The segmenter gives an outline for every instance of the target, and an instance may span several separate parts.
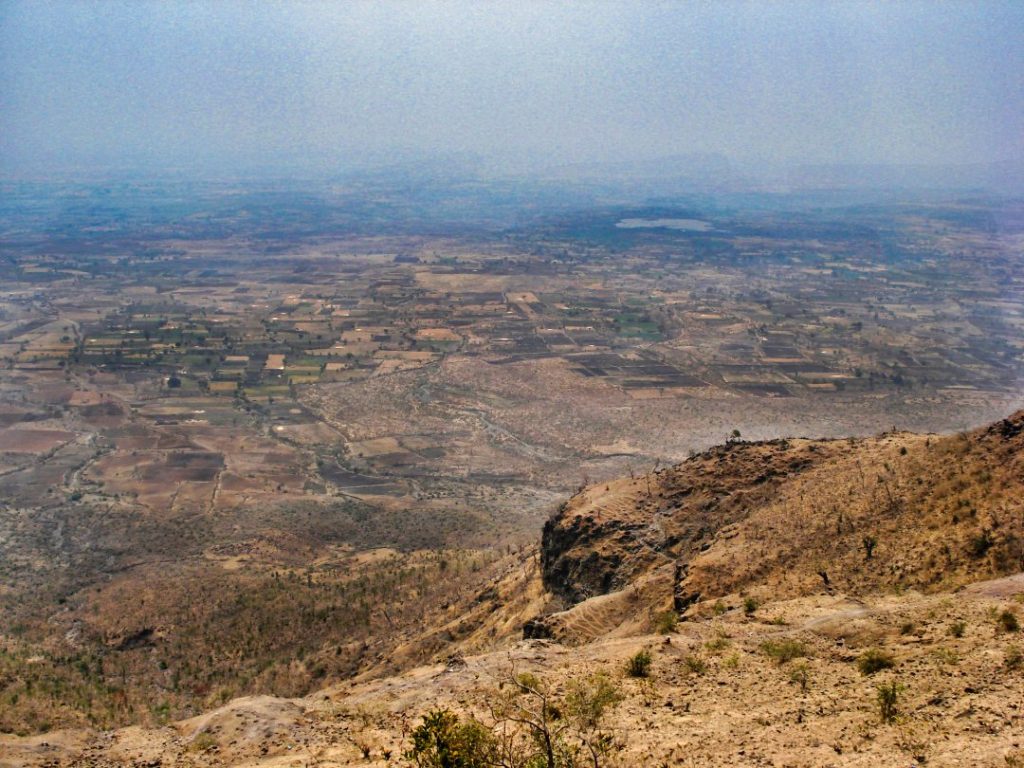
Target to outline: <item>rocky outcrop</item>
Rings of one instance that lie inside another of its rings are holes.
[[[653,567],[677,560],[683,568],[691,557],[708,548],[723,530],[743,519],[751,508],[769,498],[777,484],[794,474],[805,471],[840,449],[835,441],[778,440],[759,443],[732,442],[707,451],[680,464],[642,476],[593,485],[578,492],[544,525],[541,549],[542,577],[546,588],[570,604],[620,589]]]
[[[1017,412],[1008,418],[997,422],[990,426],[985,432],[990,436],[997,436],[1007,441],[1011,441],[1024,435],[1024,409]],[[1018,445],[1022,441],[1017,441]]]
[[[543,529],[541,552],[542,577],[546,588],[571,605],[596,595],[602,595],[620,588],[628,582],[628,574],[624,568],[624,558],[631,558],[632,571],[645,564],[652,558],[644,550],[634,545],[644,527],[617,520],[608,520],[600,523],[591,518],[579,515],[563,517],[564,511],[548,520]]]

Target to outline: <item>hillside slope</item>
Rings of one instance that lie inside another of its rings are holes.
[[[586,487],[565,503],[543,528],[542,569],[544,586],[570,606],[592,597],[655,582],[661,584],[661,600],[679,610],[734,594],[779,598],[822,593],[861,595],[914,588],[925,591],[952,590],[970,582],[1024,571],[1024,415],[1024,410],[988,427],[948,437],[891,432],[873,438],[829,441],[784,440],[756,443],[731,442],[674,466],[640,476]]]
[[[1024,579],[1015,577],[975,584],[957,595],[909,593],[857,600],[819,595],[766,603],[753,616],[736,606],[713,618],[682,623],[671,634],[603,638],[578,648],[542,640],[523,640],[506,649],[422,667],[391,677],[344,684],[301,699],[253,697],[234,700],[204,715],[158,728],[126,728],[111,732],[65,731],[30,737],[0,737],[0,766],[93,766],[97,768],[120,766],[387,766],[405,763],[400,756],[412,746],[411,732],[425,713],[441,707],[491,723],[491,710],[513,673],[530,673],[560,697],[577,681],[604,672],[624,697],[602,722],[614,745],[601,766],[843,766],[1008,766],[1024,759],[1024,658],[1020,633],[1007,631],[997,619],[1006,610],[1020,611]],[[891,724],[879,716],[878,688],[895,685],[897,717]],[[643,649],[652,655],[649,677],[633,678],[623,673],[628,659]],[[893,666],[865,676],[857,662],[872,650],[888,656]],[[778,649],[788,649],[797,657],[788,660]]]
[[[369,675],[304,698],[244,697],[189,721],[104,732],[73,730],[28,737],[0,737],[0,766],[119,765],[394,765],[411,745],[411,730],[429,710],[444,707],[489,724],[514,675],[528,671],[562,702],[577,682],[604,673],[623,697],[603,721],[612,745],[602,765],[788,766],[963,765],[1024,765],[1024,525],[1024,411],[987,427],[952,436],[893,433],[858,440],[731,442],[664,470],[587,487],[568,500],[545,525],[539,556],[527,551],[500,559],[473,590],[424,618]],[[639,679],[625,674],[627,660],[642,649],[652,655],[650,674]],[[879,709],[883,690],[891,691],[893,711]],[[427,654],[436,664],[409,669]]]

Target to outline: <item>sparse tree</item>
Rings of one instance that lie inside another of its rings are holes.
[[[903,686],[894,681],[887,683],[877,687],[877,700],[879,708],[880,719],[885,723],[892,723],[896,718],[899,713],[898,705],[899,695],[903,690]]]
[[[865,554],[865,560],[869,560],[873,558],[873,553],[877,545],[877,538],[871,535],[863,536],[862,542]]]

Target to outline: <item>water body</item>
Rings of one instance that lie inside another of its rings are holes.
[[[710,230],[713,226],[708,222],[694,219],[680,218],[659,218],[655,219],[633,218],[627,218],[617,222],[615,226],[619,228],[629,229],[650,228],[664,228],[685,231],[695,231],[702,232]]]

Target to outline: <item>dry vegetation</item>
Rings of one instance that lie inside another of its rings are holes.
[[[65,609],[57,620],[68,630],[62,642],[40,642],[46,627],[19,626],[6,638],[0,657],[0,730],[23,733],[72,726],[110,727],[130,722],[160,723],[194,714],[238,696],[256,692],[295,697],[367,669],[391,670],[443,650],[446,643],[465,639],[485,621],[472,610],[485,602],[488,581],[514,563],[521,569],[522,556],[443,550],[408,556],[394,550],[373,550],[304,566],[252,567],[234,560],[198,568],[171,567],[120,578]],[[460,616],[448,631],[443,628],[444,616]]]
[[[1007,632],[997,621],[1002,610],[1024,613],[1024,582],[983,582],[958,596],[911,593],[858,600],[823,595],[764,603],[758,610],[765,618],[747,616],[738,600],[719,615],[682,622],[674,633],[602,639],[577,648],[538,640],[520,642],[510,649],[415,669],[399,676],[333,687],[303,699],[244,698],[167,728],[125,729],[100,736],[72,731],[4,741],[8,764],[57,765],[73,763],[99,766],[161,764],[375,766],[413,764],[401,757],[414,747],[414,730],[432,710],[447,709],[466,723],[470,717],[499,734],[513,678],[544,690],[560,705],[580,681],[605,678],[615,693],[598,724],[609,745],[600,766],[668,765],[751,766],[776,764],[803,767],[885,765],[1010,765],[1020,751],[1024,681],[1020,633]],[[871,650],[892,658],[892,666],[865,674],[859,661]],[[639,653],[652,659],[645,676],[629,676],[626,666]],[[895,691],[885,705],[879,691]],[[962,625],[959,638],[950,629]]]
[[[192,604],[212,609],[184,626],[211,622],[200,643],[155,645],[143,658],[194,665],[209,685],[204,703],[219,709],[175,723],[159,705],[143,718],[148,726],[98,734],[90,729],[5,739],[9,764],[208,764],[427,765],[453,743],[476,757],[463,765],[602,765],[964,765],[1012,765],[1021,753],[1019,735],[1024,724],[1024,579],[1019,548],[1024,412],[986,428],[945,437],[890,433],[864,440],[733,442],[662,471],[591,486],[568,501],[546,529],[539,565],[528,551],[481,565],[475,584],[469,555],[409,561],[385,552],[363,577],[331,580],[322,572],[297,569],[250,580],[260,599],[211,584]],[[220,678],[219,659],[240,667],[256,691],[276,686],[284,696],[301,694],[351,662],[353,645],[376,658],[378,673],[301,698],[236,698]],[[374,604],[394,590],[407,592],[416,608],[386,620],[402,627],[403,642],[391,646],[372,640],[382,632]],[[60,701],[89,695],[90,660],[80,659],[76,679],[32,678]],[[323,646],[288,633],[311,622],[342,623],[337,639]],[[439,664],[399,672],[426,653]],[[455,602],[438,601],[456,582],[465,586]],[[548,639],[515,640],[525,621],[527,634]],[[281,664],[284,647],[303,648]],[[833,511],[844,500],[841,528]]]

